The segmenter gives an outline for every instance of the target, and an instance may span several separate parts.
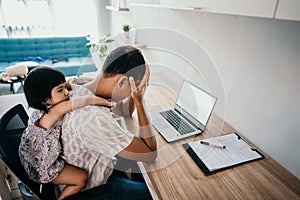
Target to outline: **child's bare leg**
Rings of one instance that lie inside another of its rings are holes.
[[[68,165],[66,164],[61,172],[58,177],[55,178],[52,182],[52,183],[60,185],[66,185],[58,199],[59,200],[60,200],[68,196],[76,193],[80,191],[85,186],[87,178],[87,174],[85,171],[70,165]]]

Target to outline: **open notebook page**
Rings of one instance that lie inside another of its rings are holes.
[[[262,155],[256,151],[248,144],[235,133],[230,133],[225,135],[224,135],[191,142],[188,143],[195,153],[202,161],[210,171],[213,171],[231,166],[257,159],[262,158]],[[223,146],[226,146],[226,148],[218,148],[210,145],[200,144],[201,141],[209,142],[209,144],[215,144]]]

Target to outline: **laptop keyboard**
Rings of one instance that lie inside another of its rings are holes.
[[[160,112],[160,113],[175,129],[182,135],[195,131],[195,129],[191,126],[184,120],[180,117],[172,110],[168,110],[166,111]]]

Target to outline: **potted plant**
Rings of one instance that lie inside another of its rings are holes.
[[[127,39],[129,39],[129,32],[131,28],[128,24],[124,24],[122,28],[124,32],[126,40]]]
[[[86,45],[86,47],[88,47],[91,53],[99,52],[100,56],[106,56],[106,53],[108,49],[107,44],[112,42],[114,41],[113,39],[109,39],[110,35],[109,32],[107,35],[97,41],[93,37],[89,36],[86,38],[89,42]]]
[[[125,32],[129,32],[131,28],[128,24],[124,24],[123,27],[123,31]]]

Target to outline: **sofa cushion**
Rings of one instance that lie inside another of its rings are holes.
[[[52,58],[51,60],[48,59],[43,62],[40,63],[40,66],[51,66],[63,72],[65,76],[73,76],[80,75],[85,72],[90,72],[95,71],[97,70],[93,62],[91,57],[69,57],[67,61],[68,62],[62,61],[55,63],[52,62]]]
[[[60,70],[67,76],[73,76],[82,74],[83,72],[87,72],[96,71],[97,69],[93,63],[91,57],[89,50],[85,46],[87,41],[85,36],[79,36],[75,37],[56,37],[34,38],[0,38],[0,72],[5,71],[5,68],[9,66],[14,65],[25,60],[29,57],[40,57],[44,59],[44,61],[40,62],[40,66],[48,66],[56,68]],[[52,58],[67,58],[67,62],[61,61],[63,62],[52,63]]]
[[[0,57],[0,61],[9,61],[22,60],[27,57],[40,56],[45,59],[51,59],[55,57],[85,57],[89,55],[89,52],[85,45],[87,41],[85,37],[82,36],[78,37],[58,37],[36,38],[1,38],[0,43],[0,50],[1,48]]]
[[[28,69],[27,66],[19,64],[18,65],[14,65],[7,68],[6,69],[6,74],[11,77],[16,76],[24,76],[28,73]]]

